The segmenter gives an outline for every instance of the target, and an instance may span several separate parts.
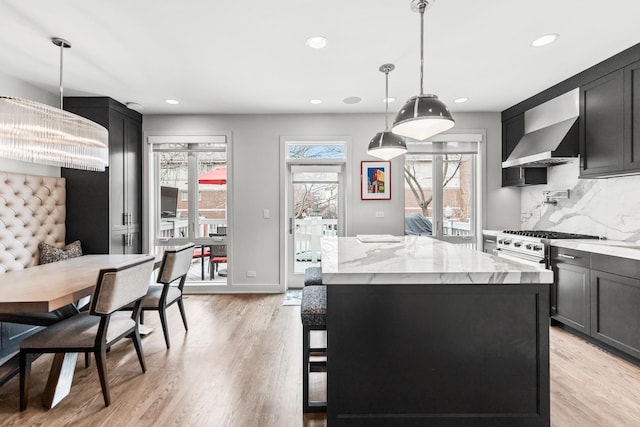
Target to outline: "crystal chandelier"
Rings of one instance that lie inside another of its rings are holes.
[[[63,49],[71,47],[70,42],[55,37],[52,42],[60,47],[60,109],[29,100],[5,96],[0,96],[0,157],[17,160],[77,169],[104,171],[108,163],[108,133],[105,128],[87,119],[66,111],[62,110],[63,94],[62,78],[63,62]]]

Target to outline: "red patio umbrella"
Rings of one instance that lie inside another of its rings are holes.
[[[220,166],[198,176],[198,183],[202,184],[206,184],[223,185],[227,183],[227,179],[226,178],[227,174],[226,165]]]

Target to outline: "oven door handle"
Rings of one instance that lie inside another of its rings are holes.
[[[540,259],[531,257],[524,254],[513,254],[513,252],[509,253],[503,249],[498,248],[496,251],[498,257],[520,263],[532,266],[537,268],[546,269],[546,263],[545,259]]]

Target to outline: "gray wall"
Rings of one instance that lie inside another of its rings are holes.
[[[367,145],[374,134],[384,126],[384,116],[380,114],[327,115],[144,115],[143,126],[145,135],[166,133],[228,131],[232,133],[233,155],[231,169],[233,184],[233,220],[231,233],[233,240],[232,255],[233,259],[232,272],[234,286],[273,285],[280,283],[280,237],[282,220],[280,175],[283,165],[280,153],[280,136],[349,136],[352,141],[351,154],[347,166],[347,215],[346,228],[349,235],[372,233],[403,234],[403,190],[402,157],[392,161],[392,201],[360,201],[359,173],[361,160],[377,160],[366,154]],[[500,189],[501,129],[499,113],[468,113],[456,115],[456,134],[464,129],[486,129],[487,141],[486,195],[485,199],[484,228],[518,228],[520,215],[520,198],[518,189]],[[246,270],[256,270],[256,278],[246,278]],[[270,209],[270,219],[262,219],[263,209]],[[375,218],[375,212],[384,211],[384,218]]]

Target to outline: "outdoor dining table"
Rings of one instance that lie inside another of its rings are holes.
[[[66,305],[75,303],[82,298],[92,294],[101,269],[117,266],[122,263],[145,257],[145,254],[125,255],[87,255],[53,263],[39,265],[21,270],[0,274],[0,313],[50,312]],[[53,407],[69,393],[78,353],[55,354],[43,398],[43,402],[47,408]],[[158,253],[156,257],[156,268],[160,263],[162,254]]]

